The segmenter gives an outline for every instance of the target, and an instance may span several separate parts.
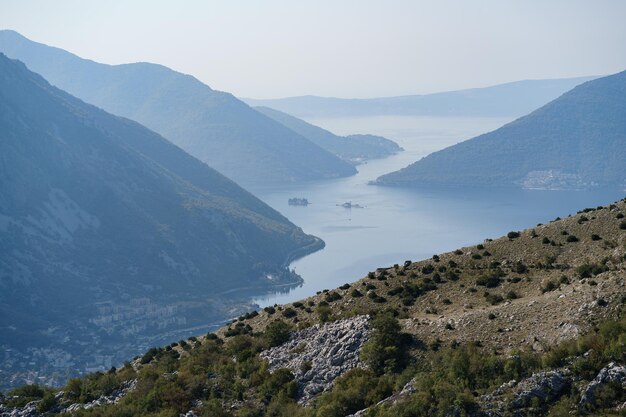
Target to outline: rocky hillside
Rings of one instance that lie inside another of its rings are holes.
[[[284,267],[293,258],[323,247],[321,240],[308,235],[270,207],[222,175],[137,123],[110,115],[55,88],[20,63],[0,54],[0,255],[0,347],[0,385],[11,383],[9,376],[23,371],[25,380],[42,375],[26,373],[35,370],[51,374],[68,369],[81,370],[107,367],[159,340],[170,339],[178,331],[214,323],[229,316],[232,303],[220,294],[240,287],[265,288],[300,281]]]
[[[60,393],[26,387],[11,394],[4,407],[20,407],[30,401],[42,411],[89,402],[128,381],[138,380],[136,388],[115,404],[83,411],[77,415],[162,415],[213,416],[231,415],[316,416],[621,416],[626,406],[626,318],[623,314],[626,301],[626,199],[604,207],[588,208],[570,216],[500,237],[417,262],[407,261],[371,272],[363,279],[288,305],[274,306],[246,314],[218,332],[181,341],[162,348],[154,348],[118,370],[71,382]]]
[[[520,187],[528,189],[582,189],[598,187],[625,187],[626,180],[626,71],[620,73],[586,82],[539,109],[496,130],[431,154],[401,170],[379,177],[375,184],[414,187],[443,186],[482,187]]]
[[[153,130],[226,176],[247,187],[252,187],[269,183],[288,183],[348,176],[357,173],[353,166],[277,122],[263,115],[228,93],[214,90],[191,76],[179,73],[161,65],[142,63],[119,65],[107,65],[84,59],[63,50],[34,42],[12,31],[2,30],[0,34],[0,51],[12,58],[20,60],[52,84],[89,103],[96,105],[111,113],[132,119]]]

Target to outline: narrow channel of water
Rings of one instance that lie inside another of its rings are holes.
[[[290,302],[358,279],[374,268],[428,257],[466,245],[478,243],[489,237],[498,237],[512,230],[527,228],[576,211],[585,207],[593,207],[622,198],[624,193],[618,190],[572,191],[529,191],[525,190],[469,191],[410,190],[368,185],[368,182],[383,174],[399,169],[434,151],[499,127],[511,119],[493,118],[447,118],[384,116],[380,117],[323,119],[310,121],[338,134],[367,133],[377,134],[396,140],[406,151],[385,159],[372,161],[358,167],[359,173],[349,178],[253,191],[264,201],[282,213],[306,232],[322,238],[326,243],[325,249],[292,263],[291,267],[304,278],[304,285],[286,292],[261,295],[253,300],[261,306]],[[306,207],[289,206],[287,200],[292,197],[305,197],[312,203]],[[340,206],[343,202],[351,202],[365,207],[348,209]]]

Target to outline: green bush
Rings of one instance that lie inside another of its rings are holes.
[[[291,335],[292,329],[291,325],[288,324],[281,320],[277,320],[269,324],[266,328],[264,334],[264,338],[266,342],[268,347],[273,347],[278,346],[288,341]]]
[[[553,291],[559,288],[559,284],[552,280],[551,280],[547,282],[546,283],[541,289],[541,292],[544,293]]]
[[[407,337],[401,333],[401,328],[399,323],[392,313],[388,312],[383,312],[376,315],[370,322],[372,333],[368,341],[362,346],[360,357],[376,375],[380,375],[386,372],[396,372],[402,369],[405,364],[407,349]]]
[[[363,296],[363,295],[359,290],[355,288],[350,293],[350,295],[354,298],[358,298]]]
[[[583,264],[576,268],[576,271],[581,278],[589,278],[604,272],[608,270],[605,264],[593,263],[589,264],[585,263],[587,264]]]

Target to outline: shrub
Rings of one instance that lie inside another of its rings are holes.
[[[37,384],[30,384],[15,388],[7,393],[7,398],[12,399],[9,402],[9,406],[14,407],[23,407],[29,402],[43,398],[45,394],[45,389]]]
[[[550,239],[546,237],[543,237],[542,242],[542,244],[548,244],[550,243]]]
[[[159,352],[159,348],[153,347],[148,350],[141,358],[140,363],[142,364],[146,364],[151,362]]]
[[[488,302],[492,305],[496,305],[500,303],[504,300],[503,297],[497,294],[487,294],[485,298],[486,298],[487,302]]]
[[[626,221],[623,221],[619,224],[619,228],[622,230],[626,230]]]
[[[570,243],[578,242],[580,240],[574,235],[569,235],[566,239],[567,242]]]
[[[273,347],[278,346],[288,341],[291,335],[291,330],[292,330],[290,325],[281,320],[278,320],[271,323],[267,326],[263,336],[266,342],[268,347]]]
[[[519,296],[515,291],[511,290],[512,291],[508,291],[506,295],[506,298],[510,300],[517,299],[519,298]]]
[[[325,301],[330,303],[341,299],[342,298],[341,295],[336,292],[332,291],[332,292],[327,293],[325,297]]]
[[[370,325],[373,330],[369,340],[364,345],[361,350],[361,358],[375,374],[380,375],[386,372],[395,372],[402,369],[406,360],[407,337],[400,332],[401,328],[397,319],[389,312],[378,313],[371,321]]]
[[[264,311],[270,315],[274,314],[276,311],[276,309],[274,307],[270,306],[264,308]]]
[[[332,311],[328,305],[323,305],[320,303],[316,309],[316,312],[320,320],[320,322],[324,323],[332,320]]]
[[[484,286],[488,288],[493,288],[497,287],[501,284],[502,280],[498,275],[491,274],[493,275],[487,275],[479,277],[476,281],[476,285]]]
[[[434,272],[435,268],[430,264],[428,264],[423,267],[422,266],[421,272],[427,275],[433,272]]]
[[[350,294],[353,298],[358,298],[363,296],[363,294],[356,288],[352,290]]]
[[[351,286],[350,284],[346,283],[339,287],[339,289],[344,290],[346,290],[350,288]]]
[[[293,308],[289,307],[282,312],[282,315],[286,318],[291,318],[297,316],[297,313]]]
[[[542,293],[550,292],[555,290],[559,288],[559,286],[555,281],[551,280],[550,279],[541,289]]]
[[[403,292],[404,292],[404,288],[400,286],[401,287],[396,287],[391,289],[388,293],[390,296],[394,296],[399,294]]]
[[[451,281],[455,281],[459,280],[459,275],[453,271],[447,271],[445,274],[446,281],[447,280]]]
[[[520,233],[515,231],[512,231],[507,234],[507,238],[512,239],[514,239],[520,237]]]
[[[579,266],[576,270],[580,277],[581,278],[589,278],[604,272],[609,269],[604,265],[596,263],[591,264],[584,264]]]
[[[594,241],[598,241],[602,239],[598,234],[592,234],[591,236],[591,240]]]
[[[521,261],[517,261],[512,268],[513,271],[519,274],[523,274],[527,272],[528,270],[527,266],[522,263]]]

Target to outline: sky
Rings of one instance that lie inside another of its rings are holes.
[[[626,0],[308,0],[138,0],[116,1],[70,0],[0,0],[0,28],[16,30],[30,39],[67,50],[85,58],[111,64],[145,61],[159,63],[179,71],[193,75],[213,88],[231,92],[239,97],[266,98],[307,95],[362,98],[426,93],[492,85],[508,81],[610,74],[626,69]]]

